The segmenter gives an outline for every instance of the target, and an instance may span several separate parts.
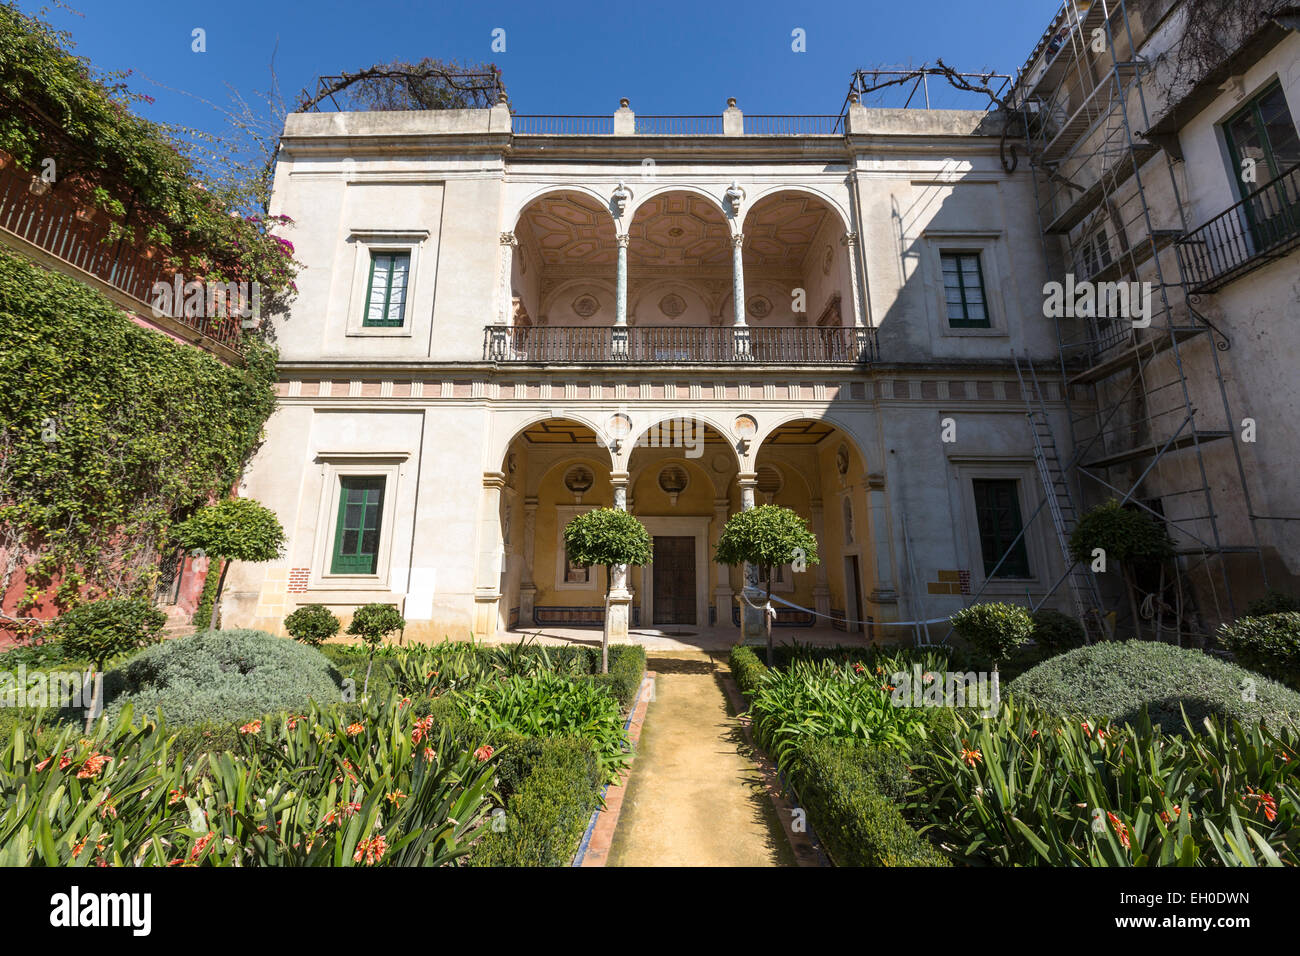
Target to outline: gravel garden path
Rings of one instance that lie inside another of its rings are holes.
[[[724,655],[714,659],[704,652],[685,651],[651,658],[647,668],[656,672],[655,696],[649,705],[629,785],[607,863],[611,866],[795,866],[795,859],[764,786],[760,770],[751,758],[740,725],[729,705],[719,679],[728,673]]]

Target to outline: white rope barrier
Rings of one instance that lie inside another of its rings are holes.
[[[865,621],[836,617],[832,615],[822,614],[776,596],[772,595],[770,599],[792,608],[829,620],[842,622],[846,624],[858,624],[885,627],[913,626],[924,624],[948,623],[951,619],[947,617],[913,621]],[[770,604],[762,605],[754,604],[743,589],[739,594],[745,603],[753,609],[776,614]]]

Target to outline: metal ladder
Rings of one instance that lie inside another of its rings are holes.
[[[1079,518],[1065,471],[1074,464],[1072,460],[1062,465],[1034,365],[1028,357],[1013,353],[1013,358],[1033,442],[1035,459],[1066,570],[1065,576],[1077,617],[1082,623],[1090,641],[1102,640],[1107,636],[1102,620],[1103,608],[1100,592],[1089,568],[1076,562],[1070,554],[1069,540]]]

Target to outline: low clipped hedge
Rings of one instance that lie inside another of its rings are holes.
[[[646,655],[644,647],[637,645],[612,645],[609,649],[609,670],[607,674],[593,674],[591,680],[598,686],[604,687],[618,700],[623,711],[626,712],[631,709],[642,683],[646,666]],[[588,649],[597,667],[599,652],[594,649]]]
[[[732,675],[743,695],[747,698],[751,697],[769,669],[759,658],[755,651],[745,646],[736,646],[730,651],[729,664]]]
[[[1254,724],[1263,719],[1276,729],[1300,730],[1300,694],[1255,673],[1210,657],[1202,652],[1161,643],[1132,640],[1124,642],[1101,642],[1048,659],[1006,685],[1005,692],[1020,701],[1033,703],[1056,715],[1095,718],[1110,722],[1137,723],[1144,708],[1166,733],[1186,733],[1182,709],[1195,729],[1209,716],[1219,716]]]
[[[800,799],[827,854],[838,866],[948,866],[950,861],[905,819],[899,805],[910,787],[905,756],[896,749],[866,745],[856,741],[829,739],[801,741],[793,758],[792,773]]]
[[[1300,612],[1293,611],[1266,614],[1258,617],[1244,617],[1229,625],[1224,625],[1219,632],[1220,641],[1231,651],[1236,660],[1246,667],[1257,671],[1294,689],[1300,689]]]
[[[227,724],[274,712],[302,710],[311,699],[324,706],[340,700],[339,675],[320,652],[285,638],[254,630],[230,630],[197,633],[148,648],[105,675],[105,713],[113,720],[129,702],[138,721],[147,719],[160,709],[169,725]]]
[[[590,741],[572,738],[530,738],[507,743],[500,763],[500,783],[505,796],[504,815],[495,815],[467,858],[471,866],[547,867],[569,865],[600,799],[601,767]]]

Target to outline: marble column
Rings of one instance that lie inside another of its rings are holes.
[[[615,320],[612,336],[612,349],[614,358],[628,358],[629,333],[627,327],[627,291],[628,251],[630,236],[625,233],[617,236],[617,264],[616,287]]]
[[[613,568],[606,612],[608,625],[609,642],[625,642],[628,637],[631,617],[630,613],[632,596],[628,588],[628,565],[618,565]],[[625,471],[613,471],[610,476],[614,495],[614,509],[628,512],[628,494],[629,473]]]
[[[811,517],[811,529],[817,540],[819,553],[821,560],[815,567],[814,610],[829,617],[830,611],[830,593],[827,574],[827,563],[830,557],[824,552],[825,530],[824,508],[820,499],[815,499],[810,503]],[[823,620],[819,618],[817,625],[823,624]]]
[[[517,245],[517,240],[513,232],[503,232],[500,236],[500,285],[499,292],[500,300],[498,318],[498,324],[506,327],[513,325],[513,296],[512,273],[513,250]]]
[[[729,627],[731,619],[730,615],[733,599],[733,593],[730,584],[730,570],[728,566],[720,563],[715,563],[716,571],[716,584],[714,592],[714,605],[717,616],[716,625]],[[715,531],[711,545],[715,549],[729,515],[729,500],[724,497],[714,499],[714,521]]]
[[[484,472],[479,521],[479,549],[476,562],[475,585],[475,608],[473,631],[476,638],[495,637],[499,626],[500,583],[503,551],[500,515],[502,492],[505,485],[504,472]]]
[[[731,236],[733,251],[733,335],[734,352],[737,359],[746,360],[752,355],[750,333],[746,320],[746,311],[743,263],[743,234],[737,233]]]
[[[522,550],[522,561],[520,591],[520,622],[522,627],[533,623],[536,593],[536,586],[533,575],[535,556],[536,519],[538,504],[538,498],[534,496],[524,498],[524,516]]]
[[[741,610],[742,633],[746,641],[755,640],[765,640],[766,632],[763,612],[738,597]],[[740,472],[737,478],[741,493],[741,505],[743,511],[752,510],[756,505],[756,496],[757,476],[756,472]],[[743,582],[742,589],[749,592],[748,597],[755,604],[761,604],[761,584],[758,578],[758,570],[756,566],[746,563],[743,570]]]
[[[854,327],[860,328],[865,325],[865,310],[861,294],[861,285],[859,277],[860,261],[858,243],[858,234],[854,232],[847,232],[843,238],[848,254],[852,315]]]

